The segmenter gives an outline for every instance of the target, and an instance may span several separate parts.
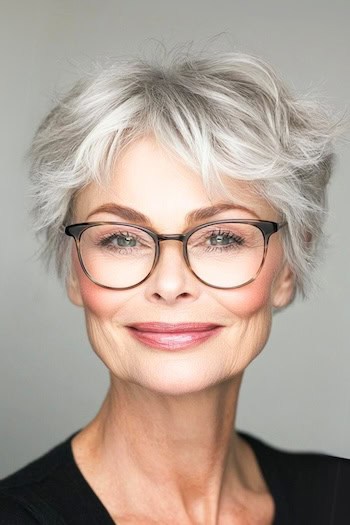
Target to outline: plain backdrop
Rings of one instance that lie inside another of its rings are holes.
[[[175,0],[0,0],[1,106],[1,175],[1,272],[0,459],[0,478],[37,457],[87,423],[95,414],[106,392],[108,376],[104,366],[93,353],[88,343],[82,310],[70,304],[63,288],[53,273],[48,274],[37,258],[38,243],[31,232],[29,187],[24,156],[36,127],[57,96],[71,86],[93,61],[115,56],[144,53],[157,39],[169,47],[192,40],[199,48],[214,39],[214,49],[250,51],[270,61],[294,90],[316,92],[338,112],[348,108],[350,88],[349,54],[350,50],[350,2],[346,0],[293,0],[243,0]],[[349,183],[350,145],[340,147],[335,174],[330,186],[328,222],[329,249],[318,270],[319,286],[307,301],[299,301],[275,317],[271,337],[265,349],[247,370],[240,397],[237,427],[259,436],[272,444],[286,449],[319,451],[350,458],[350,383],[349,306],[350,288]]]

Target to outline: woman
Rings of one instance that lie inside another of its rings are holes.
[[[158,65],[135,59],[104,69],[76,85],[45,118],[35,137],[31,153],[37,231],[45,233],[44,256],[55,257],[59,275],[64,279],[70,301],[84,309],[90,345],[109,370],[111,386],[97,415],[89,424],[37,460],[0,482],[0,523],[90,524],[298,524],[348,524],[350,508],[347,485],[350,481],[350,460],[314,453],[295,453],[279,450],[250,435],[234,429],[240,387],[245,369],[263,349],[269,336],[273,313],[291,304],[297,292],[305,295],[322,237],[326,188],[332,169],[333,140],[341,128],[319,105],[294,98],[268,64],[253,56],[235,53],[206,56],[184,56]]]

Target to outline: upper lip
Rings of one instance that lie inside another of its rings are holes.
[[[174,324],[154,322],[150,322],[146,323],[135,323],[127,326],[141,331],[150,332],[164,332],[169,333],[195,331],[206,331],[214,328],[221,325],[210,323],[184,323]]]

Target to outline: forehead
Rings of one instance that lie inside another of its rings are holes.
[[[165,224],[182,226],[184,218],[191,211],[199,208],[211,206],[221,203],[229,203],[237,208],[222,212],[224,218],[230,216],[238,218],[259,218],[269,220],[278,220],[278,214],[266,201],[253,191],[252,185],[248,182],[235,180],[227,176],[222,176],[222,180],[228,191],[228,195],[209,196],[199,174],[187,166],[183,162],[157,143],[152,137],[145,137],[130,144],[116,162],[114,171],[108,183],[101,185],[91,183],[76,195],[74,206],[74,216],[76,222],[84,222],[98,208],[107,204],[115,204],[135,209],[148,217],[152,224]],[[89,220],[114,220],[112,216],[107,217],[105,212],[100,212],[92,216]]]

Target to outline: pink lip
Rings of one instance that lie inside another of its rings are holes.
[[[174,324],[154,322],[150,322],[148,323],[135,323],[128,326],[130,327],[143,332],[172,333],[197,332],[201,332],[213,329],[219,326],[219,325],[211,323],[182,323]]]
[[[199,331],[198,329],[194,331],[188,329],[185,331],[166,331],[157,332],[153,331],[143,331],[132,327],[128,327],[129,332],[134,338],[147,345],[155,348],[167,350],[177,350],[195,346],[203,342],[217,334],[223,327],[217,325],[208,329]]]

